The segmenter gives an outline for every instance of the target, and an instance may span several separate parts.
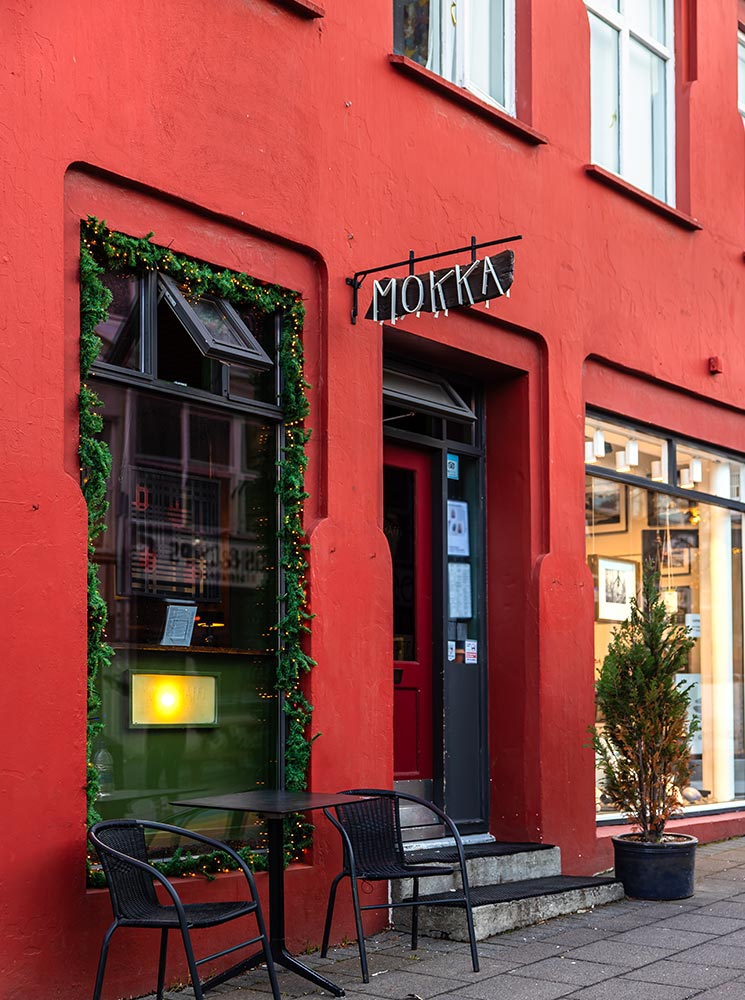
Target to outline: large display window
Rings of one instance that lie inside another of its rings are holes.
[[[153,272],[141,275],[106,274],[103,279],[113,296],[106,321],[97,328],[103,344],[90,384],[100,398],[104,437],[111,455],[106,528],[95,546],[102,592],[108,608],[107,637],[115,655],[98,676],[102,729],[95,739],[92,757],[100,790],[94,807],[103,818],[135,817],[208,826],[223,837],[247,839],[243,819],[177,815],[172,800],[245,788],[276,787],[280,775],[277,676],[277,624],[279,607],[277,475],[282,429],[277,363],[278,319],[207,296],[188,301],[168,277]]]
[[[670,613],[696,638],[682,679],[692,686],[692,706],[701,724],[692,746],[692,785],[678,791],[682,810],[717,808],[745,798],[745,739],[743,673],[744,567],[742,553],[745,483],[745,466],[741,458],[662,435],[657,436],[599,416],[588,414],[585,434],[587,555],[595,585],[595,668],[602,664],[614,625],[628,617],[631,598],[638,594],[644,566],[652,566],[659,574],[659,586]],[[610,812],[599,783],[596,796],[600,816]]]

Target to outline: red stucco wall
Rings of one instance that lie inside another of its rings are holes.
[[[487,389],[490,582],[490,688],[493,833],[560,843],[567,870],[596,871],[605,854],[595,840],[593,764],[584,733],[592,717],[592,588],[584,557],[582,442],[584,401],[728,448],[745,451],[743,321],[745,309],[745,133],[736,108],[736,1],[711,3],[695,25],[679,17],[678,207],[702,225],[697,231],[589,177],[589,30],[582,0],[533,0],[518,7],[518,107],[523,120],[548,141],[537,144],[391,66],[391,0],[327,1],[325,18],[308,19],[271,0],[229,0],[216,4],[18,0],[0,10],[0,593],[3,609],[2,873],[0,963],[7,1000],[73,998],[89,991],[108,910],[107,896],[84,889],[85,522],[75,455],[77,362],[76,220],[87,213],[197,256],[302,290],[308,311],[306,333],[313,427],[306,521],[311,541],[312,654],[320,665],[308,681],[316,731],[311,780],[316,789],[391,782],[390,565],[381,527],[381,328],[366,321],[350,326],[348,274],[405,256],[521,232],[512,296],[476,313],[406,320],[391,339],[406,354],[474,373]],[[318,942],[325,892],[338,859],[336,844],[320,822],[311,865],[290,872],[292,945]],[[144,992],[154,986],[155,944],[124,943],[115,939],[105,996]],[[708,375],[708,356],[722,356],[723,375]]]

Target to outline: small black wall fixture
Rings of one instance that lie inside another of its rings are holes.
[[[408,259],[387,264],[355,272],[354,276],[346,278],[346,283],[353,288],[353,303],[351,315],[351,324],[356,324],[359,311],[359,291],[365,279],[369,275],[391,270],[402,267],[408,267],[410,276],[414,276],[414,266],[419,263],[456,255],[470,251],[472,267],[477,264],[477,250],[522,240],[521,234],[510,237],[479,243],[473,235],[469,245],[418,257],[414,255],[414,251],[410,249]]]

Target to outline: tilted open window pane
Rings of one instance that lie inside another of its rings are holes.
[[[272,367],[272,362],[244,321],[227,300],[204,296],[192,303],[187,300],[174,280],[168,276],[161,274],[158,278],[161,295],[187,330],[203,354],[227,362],[237,362],[267,368]]]

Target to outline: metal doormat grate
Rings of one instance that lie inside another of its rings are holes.
[[[561,893],[573,890],[586,889],[617,884],[617,880],[613,878],[593,876],[555,876],[510,882],[493,885],[475,886],[470,887],[471,902],[473,907]],[[425,903],[429,900],[436,900],[441,903],[447,900],[447,894],[436,893],[428,895],[419,895],[420,902]],[[453,905],[462,905],[462,896],[453,890]]]
[[[546,850],[554,850],[553,845],[532,843],[520,843],[493,842],[477,844],[464,844],[464,850],[466,859],[504,856]],[[458,860],[457,852],[454,847],[447,846],[430,849],[424,849],[406,852],[406,863],[450,862]]]

